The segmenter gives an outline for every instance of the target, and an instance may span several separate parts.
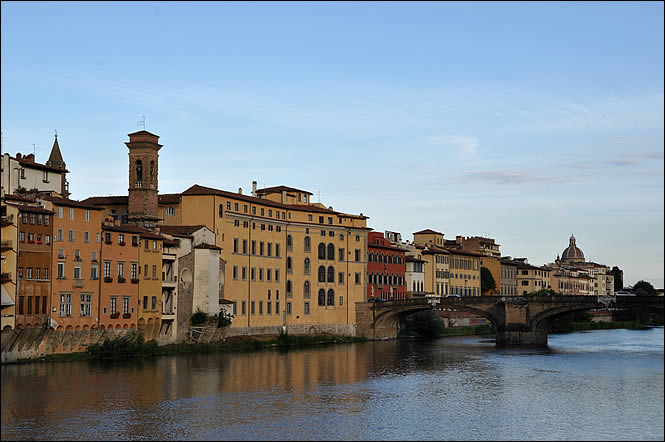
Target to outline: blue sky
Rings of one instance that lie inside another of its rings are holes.
[[[161,136],[160,192],[181,192],[196,183],[226,190],[250,190],[253,179],[261,186],[285,185],[306,189],[336,210],[368,215],[370,228],[400,231],[406,239],[425,227],[444,232],[446,237],[488,235],[496,239],[504,255],[526,257],[537,266],[551,261],[567,246],[571,232],[589,260],[623,268],[627,285],[643,279],[663,288],[664,11],[662,2],[471,3],[395,2],[258,3],[168,2],[1,2],[1,89],[3,151],[29,153],[35,143],[38,162],[46,162],[56,129],[74,197],[127,194],[127,134],[142,128],[136,123],[145,115],[146,129]]]

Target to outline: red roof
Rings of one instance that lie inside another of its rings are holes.
[[[205,227],[204,225],[192,225],[194,226],[186,225],[165,225],[160,227],[160,231],[167,234],[174,236],[190,237],[195,232]]]

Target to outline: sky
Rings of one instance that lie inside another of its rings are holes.
[[[74,200],[99,195],[127,195],[127,134],[144,128],[160,136],[159,193],[179,193],[196,184],[249,194],[253,179],[262,187],[285,185],[313,192],[312,199],[338,211],[369,216],[369,228],[396,231],[410,241],[414,232],[431,227],[451,239],[458,235],[494,237],[504,255],[527,258],[535,266],[555,261],[573,233],[587,260],[622,268],[626,286],[645,279],[661,289],[664,285],[664,58],[664,2],[320,2],[224,2],[1,2],[1,124],[3,153],[36,153],[37,162],[47,162],[56,129]]]

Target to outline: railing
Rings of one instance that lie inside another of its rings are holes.
[[[177,276],[170,275],[172,276],[163,276],[162,282],[167,283],[177,283]]]

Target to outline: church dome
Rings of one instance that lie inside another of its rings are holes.
[[[562,252],[561,259],[565,260],[584,261],[584,255],[581,249],[576,246],[576,239],[572,234],[569,241],[569,246]]]

